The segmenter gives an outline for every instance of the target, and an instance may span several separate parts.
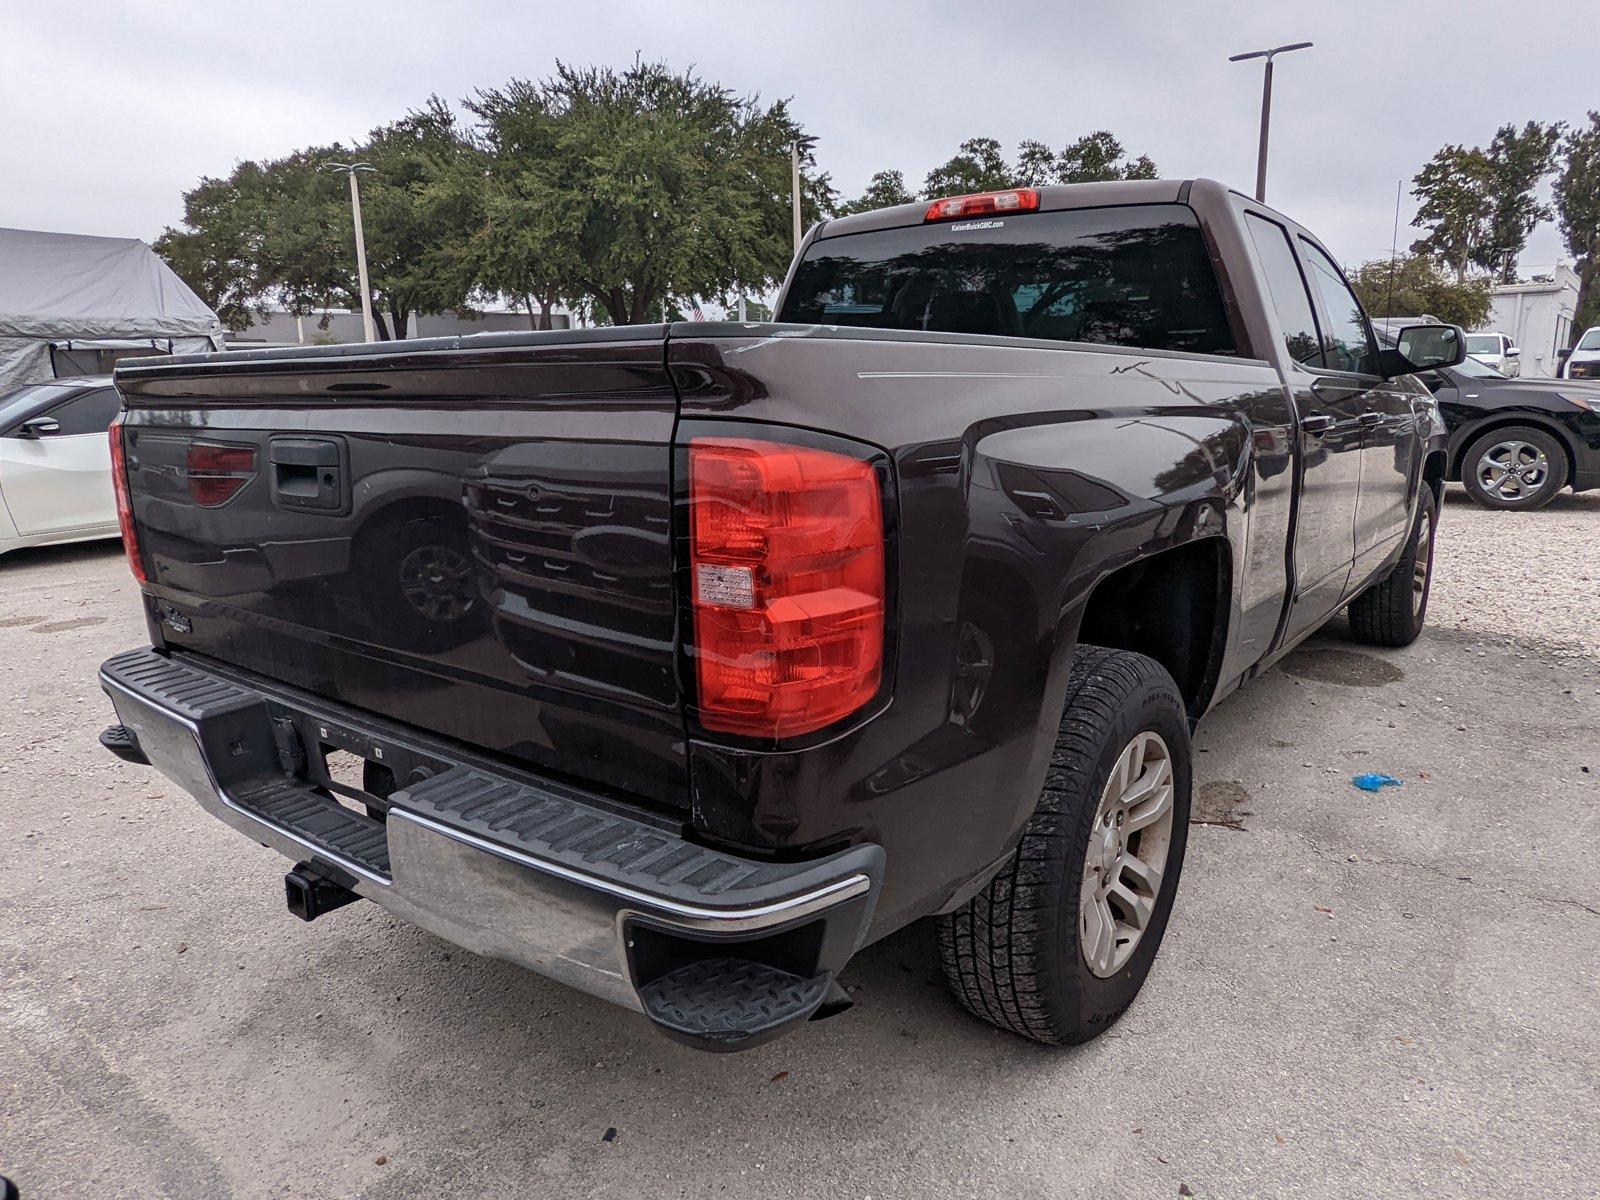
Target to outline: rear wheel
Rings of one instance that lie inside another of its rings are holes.
[[[1432,488],[1425,485],[1421,493],[1413,530],[1399,561],[1380,579],[1373,583],[1349,604],[1348,613],[1352,638],[1368,644],[1401,648],[1415,641],[1423,628],[1430,591],[1437,517],[1435,494]]]
[[[1068,698],[1043,792],[1014,857],[980,893],[956,911],[938,918],[939,957],[957,999],[972,1013],[997,1026],[1048,1044],[1085,1042],[1111,1026],[1138,994],[1158,950],[1173,902],[1186,846],[1191,780],[1189,726],[1177,685],[1159,664],[1142,654],[1080,645],[1072,670]]]
[[[1502,510],[1534,510],[1546,506],[1567,483],[1569,462],[1565,448],[1557,438],[1543,430],[1529,426],[1512,426],[1491,431],[1474,440],[1467,448],[1461,461],[1461,479],[1470,498],[1481,507]]]

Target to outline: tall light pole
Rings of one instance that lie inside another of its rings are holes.
[[[353,216],[354,232],[363,315],[364,340],[369,343],[377,340],[372,307],[361,209],[357,177],[359,173],[371,173],[376,169],[368,163],[350,163],[323,163],[323,169],[345,171],[348,176]]]
[[[1236,62],[1264,58],[1265,64],[1258,156],[1258,166],[1255,198],[1259,202],[1265,202],[1270,117],[1273,74],[1273,61],[1276,55],[1311,47],[1313,42],[1302,42],[1230,56],[1229,61]]]

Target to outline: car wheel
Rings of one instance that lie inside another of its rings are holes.
[[[1430,591],[1437,520],[1437,507],[1434,490],[1425,484],[1421,493],[1414,526],[1401,557],[1383,577],[1370,585],[1348,605],[1351,636],[1356,640],[1372,645],[1402,647],[1414,642],[1423,628]]]
[[[1529,426],[1513,426],[1493,430],[1474,440],[1467,448],[1461,461],[1461,479],[1471,499],[1482,507],[1501,510],[1532,510],[1544,507],[1567,483],[1569,462],[1566,450],[1558,439],[1544,430]]]
[[[1159,948],[1176,892],[1186,844],[1191,788],[1191,752],[1187,714],[1176,684],[1157,662],[1141,654],[1085,645],[1076,650],[1064,711],[1042,794],[1011,860],[973,899],[937,920],[940,960],[954,995],[971,1013],[997,1026],[1047,1044],[1075,1044],[1101,1034],[1119,1018],[1139,992]]]

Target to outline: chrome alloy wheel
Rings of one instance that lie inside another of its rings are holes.
[[[1514,502],[1530,499],[1543,486],[1549,475],[1549,465],[1546,455],[1539,447],[1520,440],[1511,439],[1496,444],[1481,456],[1477,465],[1477,480],[1484,492],[1499,499]]]
[[[1427,595],[1431,566],[1433,522],[1425,509],[1421,515],[1421,525],[1419,529],[1414,563],[1411,599],[1411,611],[1414,618],[1420,611]]]
[[[1081,885],[1079,909],[1079,943],[1086,963],[1093,974],[1106,979],[1125,967],[1150,924],[1168,861],[1174,821],[1174,777],[1170,751],[1160,734],[1148,731],[1139,733],[1121,752],[1104,786],[1091,829]]]

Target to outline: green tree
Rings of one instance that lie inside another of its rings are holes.
[[[1581,284],[1574,333],[1600,323],[1600,112],[1589,111],[1587,124],[1568,132],[1561,148],[1562,162],[1554,187],[1555,207],[1566,248],[1575,261]]]
[[[506,235],[521,261],[505,265],[534,284],[542,278],[563,295],[588,299],[615,324],[636,323],[656,317],[674,297],[716,296],[769,285],[784,275],[792,255],[789,149],[803,134],[782,100],[768,106],[659,63],[636,62],[625,71],[557,65],[555,77],[481,92],[466,106],[480,121],[493,159],[488,219],[512,231]],[[832,209],[834,193],[807,149],[802,164],[802,215],[810,223]]]
[[[455,213],[468,234],[459,242],[449,268],[481,293],[508,297],[527,310],[531,328],[550,328],[552,307],[562,301],[579,308],[591,307],[573,281],[580,266],[575,247],[537,198],[542,181],[528,176],[553,152],[560,132],[554,115],[544,103],[535,84],[515,80],[499,92],[482,94],[473,110],[480,121],[467,152],[439,165],[428,190]]]
[[[1030,139],[1019,143],[1017,161],[1013,177],[1017,186],[1038,187],[1057,181],[1057,156],[1045,143]]]
[[[1350,275],[1351,283],[1368,314],[1374,317],[1431,315],[1441,320],[1471,329],[1486,322],[1491,306],[1488,280],[1477,276],[1458,281],[1428,253],[1399,256],[1395,261],[1383,259],[1366,262]]]
[[[1126,160],[1124,147],[1110,131],[1100,130],[1082,137],[1062,150],[1056,159],[1054,182],[1067,183],[1157,178],[1156,164],[1146,155],[1130,161]]]
[[[152,246],[174,270],[215,312],[228,330],[240,332],[250,327],[261,313],[269,291],[262,274],[266,220],[267,172],[261,164],[244,163],[227,179],[202,178],[197,186],[185,194],[183,228],[167,228]]]
[[[1485,241],[1474,258],[1475,264],[1497,275],[1506,283],[1516,282],[1516,262],[1537,225],[1554,217],[1553,208],[1537,199],[1537,190],[1542,181],[1555,170],[1557,151],[1565,124],[1530,121],[1519,131],[1513,123],[1501,126],[1484,155],[1493,170],[1492,204]]]
[[[269,304],[280,304],[299,316],[325,307],[361,307],[347,179],[326,167],[333,162],[368,161],[377,169],[361,178],[364,223],[377,330],[380,337],[403,336],[409,312],[435,313],[464,304],[470,282],[443,269],[455,240],[465,234],[451,213],[424,198],[433,159],[458,154],[461,145],[450,110],[435,98],[428,106],[376,131],[364,145],[313,147],[264,163],[242,162],[227,179],[204,179],[186,195],[183,228],[167,229],[154,244],[180,276],[216,309],[226,325],[236,331],[248,328]]]
[[[394,337],[406,336],[408,313],[432,314],[464,307],[477,281],[459,268],[461,246],[469,234],[472,208],[463,197],[433,187],[439,177],[481,161],[459,132],[456,117],[442,100],[433,96],[425,107],[375,131],[360,150],[361,158],[375,167],[375,172],[362,175],[360,182],[371,286]],[[339,261],[354,269],[353,230],[346,233],[349,250]],[[346,274],[340,290],[353,292],[360,286]]]
[[[981,137],[969,139],[961,143],[955,155],[928,173],[924,183],[924,195],[931,198],[999,190],[1017,186],[1015,174],[1005,159],[999,142],[993,138]]]
[[[1019,143],[1015,165],[1006,161],[999,142],[991,138],[974,138],[962,143],[952,158],[928,174],[924,186],[924,195],[929,198],[1018,187],[1036,187],[1050,184],[1157,178],[1157,166],[1147,155],[1128,160],[1122,143],[1108,131],[1100,130],[1081,137],[1058,152],[1042,142],[1030,139]]]
[[[873,175],[862,195],[855,200],[844,202],[838,206],[838,215],[846,215],[913,202],[917,198],[907,190],[902,172],[895,170],[884,170]]]
[[[1553,171],[1563,124],[1528,121],[1520,130],[1512,123],[1499,128],[1487,149],[1448,145],[1440,149],[1413,180],[1413,194],[1422,202],[1415,222],[1427,231],[1411,248],[1438,256],[1453,267],[1462,280],[1473,265],[1511,283],[1515,281],[1517,259],[1537,225],[1553,215],[1551,208],[1537,198],[1538,185]]]
[[[1464,280],[1475,251],[1480,253],[1488,239],[1490,219],[1494,211],[1494,168],[1482,150],[1449,144],[1439,150],[1414,178],[1412,194],[1421,201],[1414,223],[1427,231],[1410,247],[1414,253],[1428,253],[1454,267],[1459,282]]]

